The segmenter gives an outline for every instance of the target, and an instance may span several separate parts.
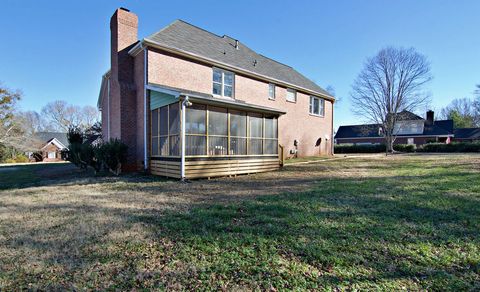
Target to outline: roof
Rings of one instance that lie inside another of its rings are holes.
[[[397,120],[401,121],[422,120],[423,120],[423,118],[409,111],[405,110],[403,110],[397,114]]]
[[[375,138],[380,137],[379,132],[380,124],[366,124],[362,125],[358,125],[340,126],[335,136],[335,139],[342,138]]]
[[[214,97],[212,94],[207,94],[199,92],[171,87],[162,85],[157,85],[150,83],[146,89],[162,92],[169,94],[175,95],[178,97],[184,97],[188,96],[192,102],[198,101],[202,103],[213,105],[221,106],[238,109],[255,111],[260,112],[281,115],[287,112],[278,109],[247,103],[243,101],[231,99]]]
[[[380,124],[363,124],[365,125],[360,125],[340,126],[335,136],[335,139],[364,138],[381,138],[382,136],[379,131]],[[405,134],[397,135],[398,137],[405,136],[403,137],[420,136],[442,136],[453,135],[453,120],[442,120],[440,121],[434,121],[434,125],[428,125],[426,120],[424,126],[424,130],[422,134]]]
[[[61,132],[39,132],[35,134],[35,138],[40,141],[46,144],[50,142],[54,139],[55,139],[66,147],[69,145],[67,137],[67,133]]]
[[[456,139],[480,139],[480,128],[459,128],[454,130],[454,134]]]
[[[219,36],[200,28],[180,20],[176,20],[165,28],[147,37],[144,41],[151,42],[160,46],[184,52],[238,68],[256,74],[260,76],[264,76],[290,84],[315,92],[326,97],[333,98],[328,92],[291,67],[257,53],[246,46],[246,45],[238,41],[238,49],[236,49],[236,40],[228,36]]]

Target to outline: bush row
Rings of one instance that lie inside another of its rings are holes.
[[[341,154],[344,153],[381,153],[386,151],[386,144],[365,144],[361,145],[347,144],[340,144],[335,146],[335,153]],[[393,148],[395,151],[404,152],[415,152],[415,145],[401,144],[394,144]]]
[[[428,152],[441,153],[464,152],[480,152],[480,142],[454,142],[449,144],[437,143],[431,143],[423,145],[416,150],[419,152]]]
[[[400,152],[404,152],[408,153],[415,152],[431,152],[435,153],[468,152],[480,152],[480,142],[454,142],[449,144],[437,143],[430,143],[423,145],[419,147],[415,147],[415,145],[403,144],[394,144],[394,150]],[[334,151],[338,154],[357,153],[380,153],[385,152],[386,146],[383,144],[366,144],[362,145],[346,144],[335,145]]]

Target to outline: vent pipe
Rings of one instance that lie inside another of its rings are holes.
[[[239,41],[237,40],[235,40],[235,49],[238,50],[239,50]]]

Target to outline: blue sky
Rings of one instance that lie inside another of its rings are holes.
[[[432,109],[439,110],[454,98],[471,97],[476,83],[480,83],[480,1],[424,1],[414,0],[392,1],[177,1],[38,1],[3,0],[1,5],[0,32],[2,43],[0,47],[0,81],[8,87],[21,89],[25,94],[20,106],[25,110],[38,110],[49,101],[63,99],[77,105],[96,104],[101,76],[109,67],[109,18],[116,8],[122,6],[128,8],[139,16],[139,37],[144,37],[158,30],[178,18],[220,35],[227,34],[242,41],[256,51],[293,67],[323,87],[330,85],[335,88],[336,95],[342,99],[336,106],[335,126],[358,123],[362,120],[352,115],[349,97],[352,82],[360,71],[366,58],[373,55],[381,48],[389,45],[415,48],[427,56],[431,63],[434,79],[427,87],[432,96]]]

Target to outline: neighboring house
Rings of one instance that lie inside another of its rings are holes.
[[[110,21],[111,37],[111,69],[103,76],[98,102],[98,106],[102,113],[102,134],[104,139],[118,138],[129,146],[127,170],[145,169],[154,174],[183,178],[205,177],[259,172],[277,169],[283,157],[292,156],[331,155],[333,143],[333,108],[334,98],[327,92],[291,67],[256,53],[241,42],[227,35],[219,36],[180,20],[175,21],[159,31],[141,40],[137,38],[138,17],[127,9],[121,8],[116,10]]]
[[[62,151],[67,149],[68,147],[67,133],[55,132],[40,132],[36,133],[34,138],[37,142],[35,143],[38,149],[34,152],[41,153],[42,161],[47,162],[62,161],[63,159],[61,153]],[[33,160],[33,152],[27,153],[29,158]]]
[[[418,146],[426,143],[432,141],[443,143],[450,143],[454,135],[453,120],[446,120],[434,121],[434,111],[428,111],[426,114],[426,119],[408,111],[403,111],[398,114],[397,122],[394,129],[396,135],[395,144],[414,144]],[[350,143],[357,144],[377,144],[386,143],[382,133],[382,128],[380,124],[365,124],[363,125],[340,126],[335,136],[335,143],[340,144]]]
[[[476,142],[480,141],[480,128],[456,128],[458,129],[454,129],[454,141],[463,142]]]

